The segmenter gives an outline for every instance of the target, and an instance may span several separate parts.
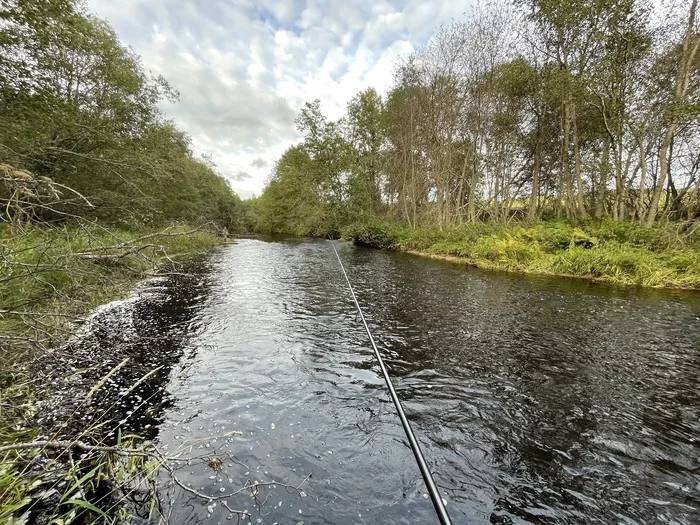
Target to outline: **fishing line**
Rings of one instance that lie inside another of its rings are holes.
[[[350,291],[351,295],[368,336],[383,375],[391,397],[408,440],[420,470],[441,525],[453,525],[449,517],[431,473],[422,453],[396,392],[386,367],[380,354],[372,334],[369,328],[346,271],[333,242],[331,241],[333,248]]]

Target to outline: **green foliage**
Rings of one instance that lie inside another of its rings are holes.
[[[382,99],[372,87],[360,93],[348,103],[347,112],[347,119],[351,161],[351,171],[348,181],[348,213],[354,220],[365,221],[375,218],[382,207],[380,182],[384,157],[382,149],[386,139],[385,123],[383,116],[385,112],[384,103]]]
[[[33,415],[36,402],[34,392],[20,376],[7,367],[0,372],[0,444],[16,443],[33,440],[37,433],[36,429],[28,428],[23,422]],[[23,475],[17,466],[18,454],[12,450],[0,455],[0,524],[14,513],[29,503],[28,494],[32,491],[35,480]]]
[[[231,230],[239,228],[240,201],[210,162],[194,158],[188,137],[163,117],[157,104],[164,99],[176,100],[177,95],[163,78],[149,76],[135,53],[121,44],[110,25],[88,13],[77,0],[57,0],[37,2],[11,1],[3,3],[0,35],[0,101],[0,161],[69,187],[86,197],[95,207],[85,207],[85,201],[63,192],[62,198],[48,206],[35,204],[32,218],[54,221],[77,215],[124,227],[153,226],[168,224],[175,220],[198,224],[212,222]]]
[[[254,206],[257,221],[257,229],[261,231],[325,237],[338,237],[341,226],[348,222],[348,209],[343,174],[348,164],[348,144],[341,135],[339,126],[326,120],[320,113],[318,101],[307,105],[297,120],[300,131],[307,135],[304,143],[288,149],[277,163],[263,193]]]
[[[541,255],[536,245],[527,243],[520,237],[516,235],[512,236],[507,233],[502,237],[496,236],[480,237],[471,250],[470,256],[476,259],[482,259],[511,268],[520,268],[535,260]]]
[[[362,246],[373,247],[383,249],[389,249],[395,246],[396,238],[391,228],[384,224],[376,223],[371,223],[367,224],[361,223],[354,223],[344,228],[341,232],[341,238],[348,240],[352,240],[355,245]]]
[[[332,231],[354,222],[403,221],[413,228],[420,226],[449,230],[465,222],[489,221],[496,222],[564,218],[581,228],[573,234],[566,224],[553,236],[533,232],[533,239],[550,252],[573,245],[591,248],[600,240],[587,222],[592,217],[646,223],[650,228],[659,217],[690,222],[700,219],[697,154],[699,82],[694,82],[699,58],[695,28],[697,4],[677,3],[653,17],[651,3],[641,0],[518,0],[511,2],[489,2],[474,9],[472,14],[436,31],[423,47],[398,61],[394,74],[395,82],[383,100],[373,88],[358,93],[347,105],[346,116],[333,123],[322,114],[318,100],[304,106],[297,120],[309,158],[296,181],[314,194],[303,213],[312,227],[287,214],[273,215],[277,223],[267,228],[297,232]],[[288,182],[274,176],[264,193],[266,209],[279,208]],[[678,245],[664,232],[652,239],[631,227],[640,244],[659,251]],[[604,223],[601,234],[620,239],[626,233]]]
[[[306,147],[300,145],[289,148],[277,163],[272,176],[264,192],[255,204],[258,230],[275,233],[289,233],[300,235],[324,236],[329,230],[337,227],[337,222],[333,214],[331,205],[324,198],[316,182],[317,176],[312,167],[313,161]]]
[[[4,363],[0,375],[0,446],[30,441],[36,437],[38,430],[27,425],[33,415],[38,402],[37,381],[28,379],[23,364],[40,349],[55,346],[74,333],[72,322],[106,301],[122,296],[130,290],[135,282],[181,255],[209,249],[221,242],[219,238],[204,232],[192,232],[182,225],[151,233],[111,229],[95,224],[84,223],[59,226],[22,225],[22,229],[0,223],[0,334],[0,362]],[[128,519],[124,505],[112,499],[115,487],[131,490],[142,482],[153,482],[153,470],[143,456],[132,457],[127,461],[121,456],[102,452],[76,454],[74,464],[61,463],[53,466],[48,473],[31,464],[33,459],[45,450],[29,449],[0,452],[0,523],[20,523],[33,504],[47,508],[42,495],[58,487],[60,502],[46,511],[56,519],[53,523],[124,523]],[[83,437],[99,435],[99,427],[83,429]],[[123,445],[131,448],[133,440]]]
[[[551,253],[571,247],[579,246],[590,248],[598,244],[598,239],[589,232],[562,221],[546,223],[536,223],[524,228],[520,228],[519,232],[521,236],[534,242],[541,246],[543,250]]]
[[[684,224],[665,221],[659,222],[652,228],[641,228],[633,223],[620,221],[604,220],[598,224],[590,226],[597,236],[606,240],[613,240],[623,243],[646,248],[654,252],[664,252],[669,250],[700,249],[700,232],[698,228],[686,230]]]
[[[48,310],[59,311],[65,314],[81,315],[106,301],[124,294],[134,282],[155,269],[153,265],[163,260],[163,254],[168,253],[171,258],[181,254],[206,251],[222,241],[207,232],[184,233],[189,230],[182,226],[171,228],[164,233],[139,233],[123,230],[109,230],[99,226],[29,227],[20,232],[0,224],[0,302],[4,310],[38,313]],[[21,357],[21,350],[34,345],[49,346],[58,342],[65,334],[66,322],[62,317],[49,317],[43,323],[42,335],[24,345],[17,341],[0,340],[0,358],[8,365]],[[20,315],[0,314],[0,332],[6,335],[23,334],[28,329]],[[132,246],[145,246],[144,249],[129,251]]]
[[[107,451],[85,452],[76,448],[69,461],[65,450],[59,455],[55,449],[37,448],[9,450],[0,455],[0,523],[26,523],[29,516],[38,514],[52,524],[93,523],[112,525],[128,522],[129,516],[125,503],[125,495],[138,491],[146,495],[155,485],[155,460],[141,455],[115,454]],[[0,411],[0,446],[31,441],[36,437],[36,430],[24,428],[26,420],[30,418],[38,401],[33,396],[34,388],[25,376],[18,382],[14,376],[11,383],[1,384],[0,397],[4,407],[12,408],[12,412]],[[134,435],[122,440],[115,445],[123,451],[137,451],[140,439]],[[85,429],[84,436],[98,434],[99,423]],[[32,464],[43,456],[53,459],[44,460],[44,470]],[[21,396],[22,400],[8,398]],[[152,491],[149,497],[156,497]]]
[[[351,99],[348,105],[348,118],[332,123],[321,113],[319,100],[306,104],[296,121],[298,129],[305,135],[304,142],[287,150],[280,159],[262,194],[253,207],[257,230],[302,235],[337,237],[343,227],[354,221],[369,221],[376,217],[382,206],[381,180],[383,159],[382,147],[386,136],[383,118],[384,106],[382,99],[372,88]]]
[[[360,245],[420,252],[428,255],[454,257],[469,264],[486,268],[533,273],[558,274],[590,278],[617,284],[700,289],[700,250],[697,245],[696,234],[682,235],[667,225],[660,225],[651,230],[638,225],[621,225],[612,222],[592,223],[576,227],[564,222],[546,222],[507,226],[481,223],[467,224],[444,231],[426,228],[412,229],[408,227],[387,223],[353,224],[343,230],[343,237]],[[662,245],[675,247],[658,253],[655,248]]]

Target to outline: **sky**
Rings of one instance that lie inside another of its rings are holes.
[[[234,190],[243,198],[260,193],[276,161],[286,148],[301,139],[293,121],[305,102],[319,99],[325,115],[334,120],[344,115],[347,102],[361,90],[372,87],[384,94],[392,84],[395,59],[425,44],[436,28],[462,16],[469,9],[470,1],[406,0],[88,0],[88,9],[110,22],[124,44],[133,48],[141,57],[145,69],[164,76],[180,94],[179,103],[162,102],[162,110],[191,136],[196,154],[210,154],[220,173],[229,179]]]

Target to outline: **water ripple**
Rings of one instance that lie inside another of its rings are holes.
[[[613,288],[580,281],[490,273],[406,255],[338,246],[411,421],[455,523],[525,524],[596,523],[700,523],[700,296],[694,294]],[[187,374],[168,388],[173,401],[158,439],[172,448],[188,439],[204,438],[203,448],[224,431],[239,430],[244,435],[224,444],[240,463],[228,465],[221,482],[205,469],[185,468],[180,475],[194,486],[213,491],[220,486],[241,486],[247,478],[295,483],[312,473],[305,499],[277,488],[263,510],[254,512],[252,523],[431,523],[436,520],[424,487],[328,242],[301,240],[270,242],[247,240],[221,250],[212,259],[206,295],[189,327],[198,334],[188,339]],[[174,510],[179,524],[225,520],[221,506],[209,513],[205,504],[180,495]],[[254,511],[249,497],[228,504]]]

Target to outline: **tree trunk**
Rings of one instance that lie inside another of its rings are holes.
[[[632,151],[629,151],[626,161],[623,166],[622,156],[623,154],[623,149],[622,136],[618,136],[617,142],[615,164],[616,176],[620,181],[621,190],[620,192],[619,211],[618,216],[619,220],[626,220],[628,215],[627,204],[629,192],[632,182],[628,179],[628,175],[631,162]]]
[[[562,143],[562,153],[563,175],[565,195],[565,206],[567,218],[572,221],[576,222],[578,216],[576,212],[576,205],[573,188],[573,180],[572,175],[570,154],[571,134],[571,103],[568,101],[564,103],[564,121]]]
[[[576,183],[576,214],[579,219],[584,220],[587,218],[587,214],[584,199],[584,190],[582,178],[581,162],[580,149],[579,145],[577,125],[576,108],[573,103],[571,107],[572,133],[574,152],[574,176]]]
[[[478,181],[478,138],[477,136],[474,146],[474,152],[472,162],[472,172],[469,187],[468,218],[470,223],[476,221],[476,188]]]
[[[637,219],[639,222],[643,222],[645,214],[644,213],[644,196],[646,189],[645,189],[647,174],[647,152],[644,147],[642,139],[636,136],[636,140],[639,151],[639,157],[641,173],[640,178],[639,192],[637,200]]]
[[[456,208],[458,215],[458,222],[462,224],[464,216],[463,210],[465,195],[465,182],[467,174],[468,162],[468,158],[469,158],[467,150],[465,146],[464,153],[464,159],[461,170],[458,191],[457,199]]]
[[[539,136],[538,136],[535,148],[532,181],[532,188],[530,198],[528,217],[528,221],[534,221],[537,215],[539,191],[539,177],[541,166],[541,157]]]
[[[656,220],[661,195],[666,182],[668,171],[668,150],[676,128],[676,123],[669,125],[659,151],[660,167],[659,177],[653,190],[652,197],[645,224],[647,228],[651,228]]]
[[[563,131],[561,144],[560,171],[560,178],[558,188],[557,217],[561,218],[563,208],[568,219],[571,219],[569,209],[570,184],[568,155],[569,143],[569,128],[568,107],[567,103],[562,103],[562,131]]]
[[[606,138],[601,156],[599,187],[596,196],[594,216],[599,219],[603,217],[605,211],[604,207],[609,166],[610,140]]]
[[[679,120],[674,111],[674,107],[680,107],[684,102],[688,91],[692,64],[700,46],[700,37],[694,33],[694,26],[698,0],[692,0],[686,33],[684,38],[680,62],[677,75],[673,103],[669,111],[671,119],[666,132],[659,152],[660,160],[660,172],[657,183],[654,189],[650,206],[645,223],[648,228],[652,227],[656,219],[661,195],[669,173],[669,160],[668,155]]]

